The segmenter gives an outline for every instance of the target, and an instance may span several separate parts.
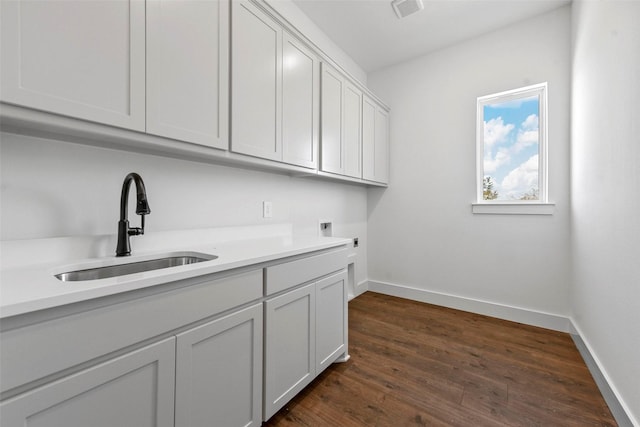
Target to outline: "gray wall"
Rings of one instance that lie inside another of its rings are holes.
[[[317,235],[319,219],[332,219],[334,236],[360,237],[362,243],[357,250],[356,283],[366,280],[366,244],[367,238],[366,191],[364,187],[255,171],[93,147],[45,139],[2,133],[0,137],[0,168],[2,187],[1,197],[0,240],[7,240],[107,234],[116,234],[122,182],[128,172],[139,172],[145,181],[152,213],[147,218],[147,231],[159,231],[279,223],[291,223],[295,234]],[[273,203],[273,219],[262,219],[262,203],[265,199]],[[133,224],[138,224],[138,219],[129,214]]]
[[[385,282],[391,286],[413,288],[426,292],[424,296],[441,293],[464,298],[468,309],[479,312],[484,301],[515,308],[564,316],[569,313],[569,102],[571,45],[570,41],[571,13],[568,6],[503,29],[369,75],[369,86],[392,108],[391,137],[391,187],[386,190],[370,189],[368,202],[369,228],[369,280]],[[470,210],[476,195],[476,97],[546,81],[549,88],[549,199],[557,204],[553,216],[491,215],[473,215]]]
[[[572,102],[572,145],[571,156],[573,279],[571,294],[573,321],[614,391],[636,423],[640,425],[640,93],[640,2],[628,1],[575,1],[573,15],[574,48]]]

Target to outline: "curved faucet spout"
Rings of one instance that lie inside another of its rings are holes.
[[[131,254],[131,250],[129,236],[134,235],[140,235],[144,234],[145,216],[151,213],[147,199],[145,186],[141,177],[136,173],[129,173],[124,180],[122,188],[120,206],[120,218],[118,224],[118,239],[116,251],[116,256],[127,256]],[[136,214],[141,215],[141,228],[136,227],[130,228],[128,218],[128,205],[129,191],[132,180],[135,184],[136,188]]]

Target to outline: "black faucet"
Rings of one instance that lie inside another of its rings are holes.
[[[151,213],[148,203],[144,183],[141,177],[136,173],[129,173],[125,178],[123,184],[120,205],[120,219],[118,223],[118,236],[116,252],[117,257],[131,255],[131,250],[129,236],[136,235],[144,235],[145,214],[146,215]],[[136,214],[141,215],[141,227],[129,227],[128,214],[128,198],[131,181],[135,181],[137,198],[136,209]]]

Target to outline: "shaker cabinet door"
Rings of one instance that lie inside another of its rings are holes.
[[[315,378],[315,284],[311,284],[265,301],[265,357],[264,420],[268,419]]]
[[[343,113],[343,135],[344,157],[344,169],[343,174],[352,177],[361,178],[362,167],[361,166],[361,147],[362,141],[361,137],[362,115],[362,91],[350,83],[346,83],[344,88]]]
[[[347,351],[348,316],[346,284],[347,280],[347,274],[344,270],[339,273],[320,280],[316,284],[316,375],[318,375],[338,358]]]
[[[342,174],[344,170],[344,158],[342,124],[343,122],[343,88],[345,84],[341,75],[332,68],[323,63],[322,67],[321,122],[321,171]]]
[[[235,152],[272,160],[281,160],[282,154],[280,118],[281,118],[281,87],[282,65],[280,60],[282,45],[282,28],[273,20],[254,5],[246,1],[234,1],[232,5],[232,95],[232,116],[231,149]]]
[[[389,179],[389,112],[367,96],[363,97],[363,117],[362,122],[363,134],[362,155],[363,163],[362,175],[363,179],[386,184]]]
[[[8,427],[26,426],[33,427],[61,427],[80,426],[103,427],[173,427],[174,419],[175,337],[132,352],[2,402],[0,406],[0,425]]]
[[[285,32],[283,42],[282,128],[283,162],[315,169],[318,163],[319,104],[319,63],[316,55],[296,39]]]
[[[389,182],[389,131],[389,112],[379,107],[376,110],[375,135],[375,171],[374,180],[385,184]]]
[[[147,133],[228,150],[229,20],[229,2],[214,0],[146,0],[147,24]]]
[[[113,1],[75,0],[39,1],[17,0],[4,0],[0,2],[1,30],[1,98],[3,102],[129,129],[145,131],[145,2],[138,0]]]
[[[178,335],[177,340],[176,389],[176,427],[202,427],[216,425],[228,427],[261,426],[262,366],[262,331],[263,319],[262,302]]]

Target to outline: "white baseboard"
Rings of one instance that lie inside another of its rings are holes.
[[[568,333],[572,331],[570,318],[563,316],[485,301],[437,292],[430,291],[397,284],[369,280],[368,285],[368,290],[388,295],[400,297],[441,306],[475,313],[558,331]]]
[[[640,422],[634,419],[629,408],[621,397],[616,388],[612,386],[610,379],[605,370],[593,351],[587,340],[584,339],[584,335],[573,320],[571,326],[574,332],[570,333],[575,344],[597,385],[616,421],[620,427],[640,427]]]
[[[357,283],[355,289],[355,296],[353,297],[358,297],[356,296],[360,295],[370,289],[369,288],[368,284],[369,282],[368,280],[364,280],[364,281]]]

